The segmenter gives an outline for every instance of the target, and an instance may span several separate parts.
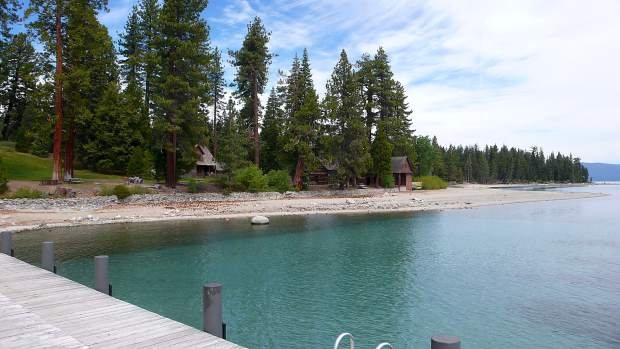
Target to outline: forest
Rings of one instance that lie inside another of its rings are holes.
[[[337,179],[343,188],[362,178],[373,178],[375,183],[385,187],[394,186],[391,165],[391,156],[407,156],[414,165],[416,177],[434,175],[452,182],[504,183],[521,182],[586,182],[590,177],[578,157],[558,153],[544,154],[541,148],[520,149],[504,146],[440,146],[436,138],[414,134],[413,109],[408,103],[405,88],[394,76],[387,51],[381,49],[354,59],[344,50],[334,60],[334,66],[323,96],[319,96],[313,80],[310,53],[305,49],[286,67],[279,70],[279,78],[267,91],[269,73],[274,53],[269,50],[270,32],[258,16],[247,25],[245,37],[236,50],[224,50],[211,44],[209,26],[202,14],[207,8],[207,0],[141,0],[133,7],[118,41],[114,42],[97,17],[107,6],[106,0],[31,0],[25,9],[17,0],[3,0],[0,9],[0,133],[2,140],[13,142],[17,151],[53,158],[54,169],[49,178],[58,181],[73,177],[76,168],[105,173],[163,180],[171,188],[196,165],[196,144],[207,145],[228,176],[254,165],[262,172],[285,171],[297,189],[307,188],[308,174],[322,164],[336,164]],[[234,78],[227,81],[225,71],[226,66],[234,68]],[[262,95],[268,96],[265,106],[260,103]],[[14,30],[17,25],[27,30]]]

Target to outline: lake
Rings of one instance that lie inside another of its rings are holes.
[[[212,280],[223,284],[224,314],[229,340],[253,348],[331,348],[339,332],[350,332],[355,336],[357,348],[373,348],[382,341],[391,342],[395,348],[428,348],[431,334],[459,335],[465,348],[620,348],[620,185],[600,186],[563,190],[604,192],[611,195],[598,198],[509,205],[462,210],[386,215],[323,215],[300,217],[273,217],[269,226],[250,226],[249,219],[93,226],[23,233],[14,235],[17,258],[39,264],[40,241],[55,240],[59,274],[87,285],[92,285],[94,255],[110,255],[110,277],[116,297],[197,328],[202,328],[202,285]]]

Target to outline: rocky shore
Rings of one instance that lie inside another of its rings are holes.
[[[480,185],[468,185],[435,191],[398,192],[397,190],[366,189],[342,191],[267,193],[234,193],[226,195],[216,193],[194,194],[183,193],[136,195],[120,201],[115,196],[101,197],[89,197],[66,199],[22,199],[0,200],[0,230],[25,230],[43,227],[147,221],[246,217],[259,214],[263,216],[310,214],[400,212],[445,209],[464,209],[482,206],[539,201],[589,198],[603,195],[595,193],[548,191],[509,190],[502,188]]]

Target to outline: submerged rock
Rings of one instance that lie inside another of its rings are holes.
[[[263,216],[253,216],[251,220],[251,224],[258,225],[260,225],[269,224],[269,220],[267,217]]]

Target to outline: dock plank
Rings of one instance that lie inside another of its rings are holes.
[[[196,348],[219,349],[238,349],[243,347],[112,297],[4,254],[0,254],[0,335],[0,348]]]

